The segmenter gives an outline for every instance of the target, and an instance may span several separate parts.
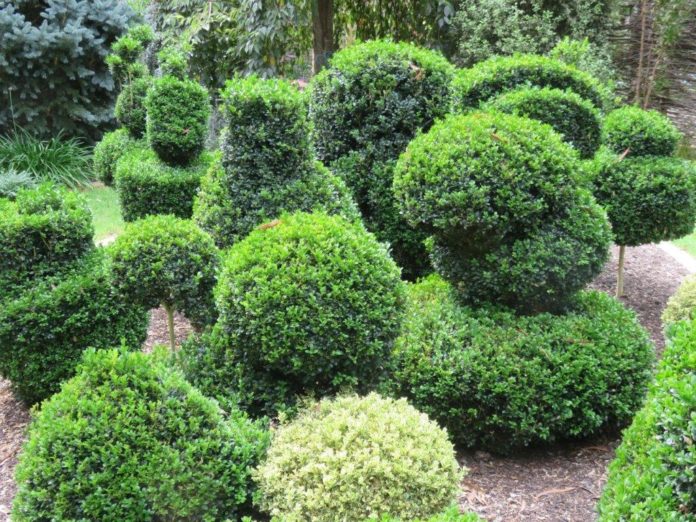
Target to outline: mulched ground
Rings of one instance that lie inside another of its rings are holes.
[[[596,519],[594,509],[604,483],[606,467],[611,460],[618,442],[618,435],[576,444],[561,445],[549,449],[528,451],[519,457],[501,458],[482,452],[462,453],[461,462],[470,470],[462,483],[460,504],[464,510],[474,510],[490,522],[588,522]],[[641,321],[651,334],[658,350],[662,350],[664,343],[661,330],[660,316],[668,297],[672,295],[687,272],[685,268],[656,246],[649,245],[627,249],[625,292],[623,301],[637,312]],[[9,521],[8,513],[15,490],[13,472],[29,418],[28,410],[14,398],[7,382],[0,379],[0,522]],[[168,344],[166,315],[162,309],[152,312],[149,333],[144,349],[149,349],[156,344]],[[592,286],[613,294],[616,274],[616,250],[614,258]],[[192,331],[184,318],[177,316],[175,332],[179,343]]]

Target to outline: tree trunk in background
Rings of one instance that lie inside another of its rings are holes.
[[[333,51],[333,19],[334,11],[333,0],[312,0],[313,45],[313,73],[316,74],[326,65]]]

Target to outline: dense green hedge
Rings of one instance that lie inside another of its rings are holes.
[[[398,333],[403,305],[403,290],[398,269],[383,246],[359,224],[353,224],[338,216],[299,213],[285,216],[261,226],[230,249],[223,265],[215,295],[220,316],[214,334],[184,347],[191,380],[208,394],[221,398],[236,396],[244,408],[254,415],[272,414],[294,404],[299,395],[321,396],[334,393],[345,387],[367,390],[383,375],[394,339]]]
[[[57,391],[62,381],[72,376],[83,351],[89,347],[103,348],[120,345],[123,339],[130,346],[137,347],[145,340],[148,318],[144,309],[118,297],[113,290],[102,251],[96,251],[75,262],[71,268],[61,275],[47,278],[39,283],[31,282],[26,285],[23,292],[15,298],[5,298],[0,304],[0,374],[11,381],[14,389],[22,400],[29,404],[41,401]]]
[[[617,450],[616,458],[610,466],[607,484],[599,504],[600,522],[645,521],[668,521],[693,522],[696,518],[696,450],[694,443],[696,436],[696,323],[681,323],[663,355],[655,382],[642,409],[636,416],[630,428],[625,431],[622,443]]]
[[[433,516],[449,506],[455,499],[461,474],[452,445],[445,431],[402,399],[397,401],[371,394],[365,397],[345,396],[311,405],[295,419],[275,432],[267,457],[256,472],[255,478],[259,486],[261,506],[269,515],[295,520],[363,522],[367,518],[389,515],[407,520]]]
[[[622,160],[612,154],[600,153],[595,161],[594,182],[594,194],[598,201],[607,211],[617,244],[632,246],[679,238],[692,232],[696,221],[696,168],[692,162],[668,157],[628,157]]]
[[[205,397],[166,363],[161,354],[151,355],[135,352],[102,350],[87,352],[80,366],[78,375],[67,383],[59,393],[43,404],[29,430],[29,436],[16,471],[18,490],[13,507],[13,520],[24,522],[48,520],[97,520],[105,522],[168,520],[239,520],[251,496],[250,472],[267,445],[269,435],[237,413],[227,420],[216,403]]]
[[[522,87],[546,87],[563,90],[569,90],[592,103],[596,108],[601,109],[606,105],[609,95],[599,81],[588,74],[557,60],[543,56],[533,55],[517,55],[506,57],[494,57],[479,63],[469,69],[460,70],[452,83],[453,108],[459,111],[479,107],[482,103],[492,99],[507,91]]]
[[[138,144],[130,135],[126,129],[117,129],[117,130],[105,133],[101,141],[96,144],[94,148],[93,159],[93,165],[94,171],[98,179],[106,185],[112,185],[116,166],[121,157]]]
[[[193,213],[194,200],[201,183],[201,179],[214,159],[213,154],[203,153],[190,165],[186,167],[170,166],[161,161],[151,149],[142,147],[133,147],[118,161],[115,172],[115,183],[125,221],[134,221],[150,215],[161,214],[170,214],[183,218],[190,218]]]
[[[150,77],[136,78],[132,83],[127,84],[123,89],[117,98],[114,113],[119,123],[126,128],[133,138],[139,139],[145,136],[146,128],[147,112],[145,106],[145,101],[148,90],[154,81]]]
[[[0,296],[4,296],[16,286],[20,286],[30,280],[47,275],[55,274],[93,248],[92,238],[94,230],[91,220],[91,214],[83,197],[78,194],[46,182],[37,188],[20,190],[15,201],[0,200],[0,243],[2,250],[0,257]]]
[[[564,91],[547,87],[541,88],[529,88],[525,87],[503,94],[486,105],[486,108],[530,118],[549,124],[564,137],[564,141],[570,144],[579,152],[581,157],[586,159],[593,157],[601,142],[601,118],[598,110],[588,101],[571,91]]]
[[[409,44],[380,41],[373,41],[351,46],[335,54],[329,66],[311,81],[309,114],[314,127],[314,140],[318,158],[344,179],[353,193],[368,227],[379,239],[390,243],[392,254],[409,278],[428,272],[429,266],[423,243],[426,235],[408,226],[398,211],[391,190],[394,164],[409,142],[419,131],[426,130],[438,119],[448,112],[449,86],[454,73],[453,67],[438,53]]]
[[[627,149],[629,157],[648,156],[671,156],[675,151],[682,135],[668,117],[654,110],[646,110],[633,106],[625,106],[611,112],[606,116],[603,129],[603,141],[614,153],[623,154]]]
[[[639,324],[634,313],[609,296],[598,292],[582,292],[572,301],[573,308],[564,315],[540,314],[532,316],[517,316],[503,308],[487,307],[472,309],[459,305],[449,285],[435,275],[410,288],[407,314],[402,333],[395,346],[395,391],[446,428],[457,445],[463,448],[481,448],[500,453],[509,453],[521,447],[593,435],[606,428],[615,428],[628,422],[641,403],[650,376],[654,353],[646,332]]]

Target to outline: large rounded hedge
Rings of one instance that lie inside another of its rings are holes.
[[[93,248],[92,238],[94,233],[90,211],[83,197],[76,193],[46,182],[36,188],[23,189],[19,191],[14,201],[4,200],[0,201],[0,243],[2,250],[0,257],[0,295],[4,296],[14,288],[36,278],[57,273],[66,266],[72,263]]]
[[[71,377],[84,350],[90,347],[102,348],[120,345],[123,340],[130,346],[137,347],[145,340],[148,321],[146,310],[120,297],[113,291],[102,251],[96,251],[78,261],[65,273],[41,281],[28,283],[18,297],[0,300],[0,374],[10,380],[19,397],[28,404],[40,402],[59,390],[61,382]]]
[[[86,352],[76,377],[65,384],[61,391],[43,405],[31,427],[16,473],[18,491],[13,507],[13,520],[20,522],[47,520],[97,520],[105,522],[167,520],[238,520],[249,502],[251,490],[250,471],[267,445],[267,434],[239,414],[227,420],[216,404],[191,386],[158,355],[154,356],[113,350]]]
[[[126,129],[118,129],[111,132],[105,133],[101,141],[95,145],[93,155],[93,165],[94,171],[98,179],[106,185],[112,185],[116,166],[121,157],[125,155],[131,148],[135,147],[138,142],[134,140]]]
[[[503,94],[486,105],[487,108],[534,119],[550,125],[570,144],[579,152],[581,157],[586,159],[593,157],[600,145],[602,128],[599,111],[588,101],[571,91],[565,91],[546,87],[542,88],[529,88],[525,87]]]
[[[603,143],[616,154],[622,154],[627,150],[629,157],[648,156],[671,156],[675,151],[682,135],[668,117],[654,110],[646,110],[633,106],[625,106],[609,113],[605,118],[603,130]]]
[[[115,116],[118,121],[130,134],[133,138],[138,139],[144,137],[146,130],[147,112],[145,106],[145,101],[148,90],[152,84],[153,80],[149,77],[137,78],[123,88],[116,101],[114,112]]]
[[[413,278],[429,270],[427,258],[423,244],[426,235],[407,226],[395,205],[391,189],[394,164],[409,142],[418,132],[428,130],[435,120],[445,116],[449,107],[449,86],[455,70],[439,53],[409,44],[384,41],[372,41],[351,46],[333,55],[329,66],[311,81],[309,110],[314,129],[314,140],[318,158],[346,180],[361,210],[367,226],[379,239],[390,243],[392,253],[408,277]]]
[[[124,221],[132,221],[156,214],[170,214],[183,218],[190,218],[193,213],[194,200],[201,184],[201,179],[215,158],[212,154],[203,153],[188,166],[172,166],[162,162],[150,148],[136,146],[127,151],[117,163],[114,176],[115,184],[118,194]]]
[[[452,446],[442,428],[403,400],[396,401],[371,394],[365,397],[346,396],[320,402],[308,408],[296,419],[276,431],[266,459],[256,472],[262,508],[271,515],[296,520],[361,522],[369,518],[379,519],[384,516],[411,520],[435,515],[451,504],[456,497],[460,472]]]
[[[180,311],[196,326],[200,327],[214,322],[216,314],[213,299],[213,291],[216,281],[216,272],[219,262],[219,253],[211,237],[190,221],[169,215],[152,216],[127,225],[125,230],[108,249],[114,288],[126,301],[151,309],[163,305],[166,309]]]
[[[590,75],[558,60],[538,55],[516,55],[503,57],[494,57],[479,63],[468,69],[460,70],[452,82],[452,92],[453,108],[459,111],[478,107],[483,103],[496,97],[505,92],[522,87],[546,87],[563,90],[569,90],[592,103],[598,110],[606,105],[609,95],[601,83]]]
[[[692,232],[696,221],[696,168],[692,162],[668,157],[642,157],[621,159],[611,154],[601,154],[595,162],[596,168],[594,174],[594,194],[598,201],[607,211],[617,244],[632,246],[679,238]]]
[[[145,102],[147,113],[147,135],[149,144],[163,162],[172,165],[187,165],[195,161],[204,148],[208,127],[208,118],[210,114],[210,104],[207,91],[201,85],[191,80],[183,80],[168,75],[154,81],[147,94]]]
[[[259,227],[245,239],[232,247],[224,261],[215,295],[219,314],[217,329],[212,338],[182,349],[193,359],[190,377],[194,383],[201,383],[205,392],[217,397],[236,396],[244,408],[254,415],[272,414],[294,404],[299,395],[321,396],[334,393],[347,386],[360,390],[370,389],[383,374],[393,342],[398,333],[403,305],[403,290],[399,271],[383,246],[359,224],[353,224],[338,216],[299,213],[285,216]]]
[[[639,324],[634,314],[613,298],[598,292],[582,292],[573,300],[571,310],[565,315],[540,314],[532,316],[517,316],[505,308],[487,307],[472,309],[459,304],[450,286],[435,275],[410,287],[407,314],[402,333],[395,346],[394,390],[446,428],[457,445],[463,448],[481,448],[500,453],[509,453],[521,447],[593,435],[606,428],[615,428],[628,422],[641,402],[650,377],[654,353],[646,332]]]

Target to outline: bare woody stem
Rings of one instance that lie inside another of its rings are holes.
[[[170,345],[172,352],[176,352],[176,342],[174,328],[174,310],[173,306],[170,306],[165,304],[164,307],[167,314],[168,326],[169,337]]]
[[[618,272],[616,292],[616,297],[622,297],[624,294],[624,272],[625,250],[625,245],[619,245],[619,255]]]

